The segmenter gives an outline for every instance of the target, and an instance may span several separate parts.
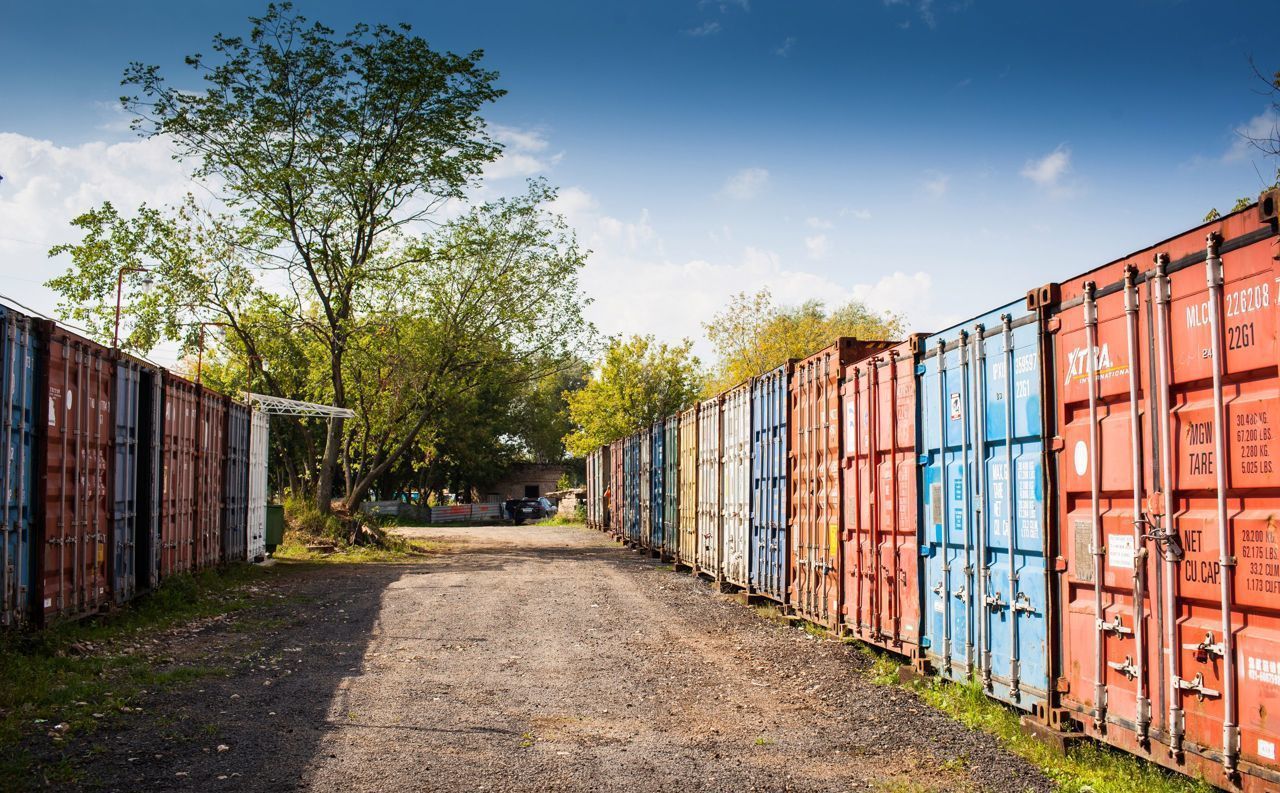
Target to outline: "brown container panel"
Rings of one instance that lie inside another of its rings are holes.
[[[852,634],[865,641],[908,656],[914,656],[920,644],[921,621],[918,564],[916,465],[916,381],[911,343],[905,343],[846,368],[842,396],[844,424],[843,486],[844,500],[842,622]]]
[[[845,368],[858,360],[896,345],[895,341],[865,342],[843,337],[833,345],[797,363],[791,382],[791,423],[790,428],[791,482],[789,602],[799,616],[834,629],[839,625],[842,553],[840,549],[843,524],[841,493],[842,422],[840,418],[840,388]]]
[[[678,543],[677,559],[681,563],[692,568],[696,563],[696,550],[698,543],[698,486],[699,446],[698,408],[692,407],[680,413],[679,446],[679,460]]]
[[[194,569],[196,554],[196,475],[199,438],[199,388],[194,383],[165,371],[162,376],[163,388],[163,464],[161,502],[160,575],[162,579]]]
[[[624,491],[625,485],[623,467],[623,440],[617,440],[610,444],[609,451],[609,463],[610,473],[608,489],[606,499],[606,506],[610,514],[610,521],[609,530],[616,536],[622,537],[625,533],[624,509],[625,497]]]
[[[1280,725],[1269,718],[1280,706],[1280,461],[1280,387],[1277,339],[1278,239],[1275,226],[1253,206],[1060,286],[1064,301],[1051,308],[1052,354],[1048,374],[1057,390],[1054,468],[1059,494],[1056,505],[1062,632],[1063,705],[1088,733],[1136,754],[1230,789],[1275,790],[1280,783]]]
[[[201,386],[198,424],[199,444],[198,442],[195,489],[197,508],[195,556],[195,568],[199,569],[214,566],[222,562],[222,520],[224,505],[224,486],[228,398]]]
[[[111,396],[115,364],[107,349],[47,322],[41,324],[47,356],[43,377],[45,410],[39,444],[40,472],[38,502],[41,509],[39,552],[39,610],[44,624],[97,612],[111,603],[108,569],[109,543],[109,469],[112,452]]]

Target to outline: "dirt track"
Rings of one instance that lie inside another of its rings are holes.
[[[227,665],[227,674],[154,696],[141,715],[125,720],[88,755],[73,754],[87,786],[114,789],[385,791],[558,790],[1048,790],[1052,786],[1029,765],[1001,750],[992,739],[942,717],[899,688],[873,685],[859,670],[866,662],[854,648],[765,619],[699,581],[620,548],[602,535],[579,528],[404,529],[409,535],[446,541],[452,551],[414,565],[329,566],[280,578],[288,598],[250,613],[270,626],[259,633],[218,626],[172,637],[176,657]]]

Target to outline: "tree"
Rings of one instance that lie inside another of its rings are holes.
[[[461,198],[501,149],[487,134],[479,110],[505,93],[493,85],[497,73],[480,67],[481,50],[462,55],[435,52],[405,24],[396,28],[359,24],[342,37],[320,23],[309,23],[285,2],[252,19],[248,38],[218,34],[212,40],[213,59],[193,54],[185,60],[205,81],[202,92],[167,82],[156,65],[130,64],[123,82],[136,92],[121,98],[125,109],[135,114],[134,129],[144,136],[163,136],[175,144],[178,158],[193,164],[195,177],[235,215],[219,221],[229,248],[209,252],[216,259],[246,254],[249,270],[287,282],[289,314],[328,351],[327,401],[345,407],[350,399],[343,360],[360,330],[356,312],[370,289],[401,261],[381,254],[402,230],[429,217],[446,199]],[[319,507],[327,512],[344,427],[341,419],[330,424],[316,492]],[[173,310],[174,323],[207,320],[197,309]]]
[[[672,345],[656,342],[653,336],[633,336],[628,339],[614,338],[610,340],[596,371],[582,389],[567,395],[569,417],[576,429],[565,438],[565,446],[571,454],[581,457],[601,446],[623,437],[662,418],[672,415],[695,403],[702,389],[703,377],[699,360],[691,354],[692,342],[688,340]]]
[[[704,325],[709,339],[716,349],[719,361],[715,376],[708,381],[708,394],[718,393],[751,377],[758,376],[793,358],[803,358],[830,344],[838,337],[850,336],[862,339],[890,339],[899,337],[903,330],[902,318],[888,313],[880,314],[858,301],[850,301],[828,312],[821,301],[811,300],[796,306],[776,306],[767,287],[752,295],[741,293],[732,296],[728,306]]]
[[[1276,71],[1271,77],[1266,76],[1254,66],[1255,76],[1266,86],[1265,92],[1271,96],[1270,116],[1271,120],[1270,129],[1259,130],[1255,132],[1241,131],[1236,133],[1266,157],[1280,160],[1280,71]],[[1237,199],[1230,211],[1237,212],[1249,206],[1256,200],[1256,196],[1244,196]],[[1263,190],[1267,190],[1280,188],[1280,163],[1276,164],[1273,181],[1268,187],[1259,173],[1260,180],[1264,185]],[[1204,217],[1205,222],[1219,219],[1222,215],[1215,206]]]

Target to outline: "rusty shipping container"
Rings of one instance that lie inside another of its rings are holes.
[[[790,462],[788,453],[790,400],[789,383],[795,361],[788,362],[752,380],[752,421],[751,479],[752,483],[750,525],[751,538],[750,585],[753,591],[783,604],[787,603],[787,575],[790,562],[787,538],[787,520],[789,509]]]
[[[166,371],[162,375],[163,399],[162,453],[163,461],[161,481],[160,580],[194,569],[196,528],[196,468],[200,435],[198,415],[199,409],[198,387],[190,381]]]
[[[749,380],[723,393],[720,398],[722,446],[721,483],[721,568],[726,581],[745,589],[750,587],[751,437],[751,381]]]
[[[197,570],[214,566],[222,562],[222,523],[224,508],[224,488],[226,445],[227,397],[200,385],[198,424],[198,440],[195,490],[197,510],[194,565]]]
[[[41,378],[42,410],[37,446],[39,463],[37,568],[39,613],[44,623],[95,613],[111,604],[108,562],[110,551],[109,483],[112,448],[111,405],[115,365],[110,350],[76,335],[46,320],[38,323],[46,362],[39,369]]]
[[[841,572],[840,544],[843,520],[841,505],[841,450],[840,387],[844,369],[856,360],[892,346],[894,342],[866,342],[843,337],[830,346],[797,363],[791,381],[790,453],[793,459],[790,501],[790,604],[799,616],[835,630],[839,623]]]
[[[695,553],[695,570],[719,581],[721,574],[720,558],[722,523],[721,500],[722,433],[719,396],[700,402],[698,409],[698,503],[697,526],[698,535]]]
[[[159,418],[160,404],[160,370],[135,359],[116,354],[112,409],[113,455],[111,475],[111,562],[112,590],[116,603],[122,603],[154,586],[158,579],[159,549],[159,485],[161,445]]]
[[[1061,706],[1088,734],[1141,756],[1226,788],[1260,791],[1280,788],[1280,725],[1270,717],[1280,711],[1280,473],[1280,350],[1277,346],[1277,291],[1280,281],[1276,190],[1248,208],[1143,250],[1067,282],[1033,291],[1027,299],[1044,317],[1056,417],[1053,466],[1058,492],[1055,513],[1061,609]]]
[[[679,416],[679,466],[678,545],[677,560],[682,564],[691,568],[695,566],[698,533],[697,529],[699,501],[698,476],[699,457],[698,408],[694,406],[682,411]]]
[[[920,340],[916,338],[847,367],[841,391],[844,423],[843,488],[843,580],[841,622],[851,634],[864,641],[912,658],[916,657],[920,645],[921,625],[919,545],[917,533],[915,353]]]
[[[35,587],[32,571],[32,550],[37,541],[34,518],[38,509],[35,498],[37,428],[41,396],[36,387],[38,363],[41,357],[35,321],[15,310],[0,305],[0,429],[3,445],[0,456],[0,524],[3,546],[0,550],[0,586],[0,626],[8,628],[27,625],[33,617],[32,600]]]
[[[227,400],[226,415],[222,529],[223,561],[246,561],[248,557],[249,458],[251,429],[251,414],[249,406],[232,400]]]
[[[611,443],[609,447],[609,467],[610,475],[606,493],[606,508],[609,512],[610,525],[609,529],[615,536],[620,537],[625,535],[626,526],[624,506],[625,502],[624,441],[620,439]]]

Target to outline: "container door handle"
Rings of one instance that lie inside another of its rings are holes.
[[[1108,666],[1124,675],[1127,679],[1132,680],[1137,677],[1137,671],[1133,664],[1133,658],[1127,655],[1123,663],[1117,662],[1109,662]]]
[[[998,610],[1003,609],[1009,605],[1001,599],[999,592],[994,593],[996,594],[985,597],[985,602],[988,607],[993,610]]]
[[[1132,629],[1123,626],[1121,615],[1116,614],[1114,620],[1109,623],[1101,619],[1097,620],[1096,625],[1097,629],[1104,632],[1113,632],[1119,635],[1126,635],[1134,633]]]
[[[1205,687],[1204,682],[1203,673],[1198,673],[1190,682],[1180,678],[1176,680],[1176,685],[1178,689],[1196,692],[1197,696],[1202,699],[1207,698],[1215,698],[1220,696],[1220,692],[1216,690]]]

